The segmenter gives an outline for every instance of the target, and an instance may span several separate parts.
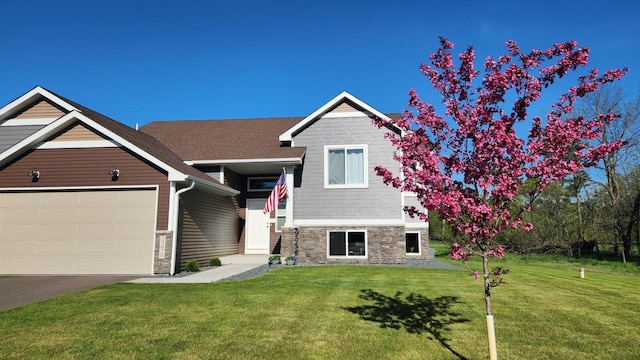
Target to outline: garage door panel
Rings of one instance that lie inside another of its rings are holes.
[[[0,239],[31,239],[38,234],[38,228],[32,223],[10,223],[2,222],[0,228]]]
[[[91,240],[80,241],[76,242],[76,254],[79,258],[81,256],[92,255],[101,255],[99,254],[108,255],[114,255],[116,247],[113,241],[95,239]]]
[[[127,254],[132,252],[136,253],[141,252],[145,249],[149,248],[149,244],[145,244],[144,242],[136,241],[132,241],[129,239],[120,239],[115,242],[114,250],[117,255],[122,256],[131,256]]]
[[[54,207],[75,206],[79,204],[80,192],[74,192],[51,192],[41,193],[40,202],[41,206],[46,208],[49,207]]]
[[[0,193],[0,274],[147,274],[152,271],[156,213],[156,190],[127,189],[118,190]]]
[[[118,201],[121,205],[134,204],[138,204],[146,202],[148,202],[152,199],[142,192],[138,192],[136,193],[121,193],[117,195]]]
[[[87,273],[95,272],[98,273],[109,273],[113,271],[113,260],[104,257],[92,256],[87,257],[79,257],[75,259],[74,267],[76,268],[76,271]]]
[[[26,223],[31,224],[38,219],[39,213],[38,209],[19,207],[11,207],[11,210],[5,210],[3,204],[3,208],[0,212],[0,223],[10,222],[13,223]]]
[[[105,197],[103,192],[95,191],[97,192],[78,192],[78,201],[80,205],[87,206],[95,205],[104,206],[115,206],[118,204],[120,196],[119,194],[111,194],[114,196]]]
[[[39,220],[42,222],[51,222],[56,223],[60,222],[77,221],[79,212],[76,206],[78,205],[72,205],[75,207],[72,208],[68,205],[64,206],[53,206],[42,208],[40,209]]]
[[[125,237],[129,237],[134,239],[144,235],[148,235],[148,232],[144,231],[145,229],[141,228],[137,223],[125,223],[119,225],[116,229],[116,237],[121,238]]]
[[[35,240],[25,239],[7,239],[2,241],[3,251],[4,252],[11,254],[14,256],[29,256],[34,253],[37,249],[37,243]]]
[[[40,256],[33,264],[33,274],[68,274],[73,273],[73,262],[70,262],[59,256]]]
[[[56,223],[44,222],[46,223],[34,224],[38,229],[38,238],[44,239],[57,238],[75,238],[77,234],[76,225],[73,223]]]
[[[37,247],[36,254],[40,256],[64,255],[68,254],[72,249],[75,254],[75,241],[68,238],[67,238],[57,240],[55,239],[47,239],[44,241],[37,241]]]
[[[84,223],[84,222],[77,225],[77,230],[78,238],[85,239],[110,239],[117,235],[117,230],[118,226],[114,226],[113,222],[106,223],[102,222],[98,223],[94,222]]]
[[[111,207],[83,207],[81,212],[77,215],[80,222],[92,222],[96,221],[101,222],[105,222],[116,221],[118,212],[117,208]]]
[[[146,222],[152,220],[153,214],[148,214],[141,210],[138,206],[137,208],[122,208],[118,209],[116,221],[123,223],[133,223]]]
[[[0,197],[0,204],[4,209],[4,207],[13,208],[28,207],[30,208],[36,205],[40,204],[41,200],[40,194],[38,193],[24,192],[26,193],[21,193],[21,197]]]

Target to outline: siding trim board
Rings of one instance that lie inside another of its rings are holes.
[[[32,188],[18,187],[8,187],[0,188],[0,193],[9,192],[32,192],[36,191],[45,192],[54,192],[77,191],[82,191],[93,190],[97,191],[104,190],[108,191],[109,190],[157,190],[159,189],[158,185],[133,185],[129,186],[87,186],[65,187],[36,187]]]
[[[116,147],[121,147],[120,143],[110,140],[80,140],[76,141],[50,141],[38,144],[33,147],[35,149],[51,149],[74,148],[93,148]]]
[[[325,114],[320,118],[335,118],[337,117],[342,118],[359,117],[363,116],[363,112],[359,111],[354,111],[352,112],[330,112]]]
[[[376,225],[385,226],[405,226],[405,222],[399,218],[392,219],[294,219],[294,226],[329,226],[333,225],[338,226],[372,226]],[[415,226],[412,223],[411,226]]]
[[[0,126],[17,126],[48,125],[59,118],[30,118],[28,119],[10,119],[3,122]]]

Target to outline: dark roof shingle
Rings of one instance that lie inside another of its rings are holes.
[[[232,160],[298,158],[304,154],[305,149],[300,147],[282,146],[278,137],[303,119],[302,117],[284,117],[282,118],[241,119],[215,120],[156,121],[141,127],[140,130],[156,138],[185,160]]]
[[[184,163],[182,159],[159,141],[150,135],[134,129],[117,121],[57,94],[50,92],[78,109],[81,113],[110,131],[120,136],[124,139],[167,165],[184,174],[192,176],[208,182],[221,185],[230,188],[204,173]]]

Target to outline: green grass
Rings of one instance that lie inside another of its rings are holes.
[[[461,271],[390,267],[338,266],[281,267],[251,280],[205,284],[116,284],[0,312],[0,359],[406,359],[487,359],[487,347],[482,284]],[[597,272],[587,269],[585,280],[579,277],[579,265],[512,261],[508,259],[501,264],[511,269],[504,284],[493,290],[493,299],[499,357],[505,359],[637,359],[640,334],[636,328],[640,312],[640,276],[601,268]]]

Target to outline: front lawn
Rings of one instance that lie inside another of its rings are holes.
[[[338,266],[298,266],[281,268],[250,280],[204,284],[116,284],[0,312],[0,359],[371,359],[486,359],[487,353],[482,282],[472,280],[465,271],[390,267]],[[512,262],[502,263],[511,269],[505,284],[495,289],[493,295],[499,358],[507,359],[632,359],[637,357],[640,339],[637,323],[640,312],[640,275],[587,269],[586,279],[580,279],[578,265]]]

